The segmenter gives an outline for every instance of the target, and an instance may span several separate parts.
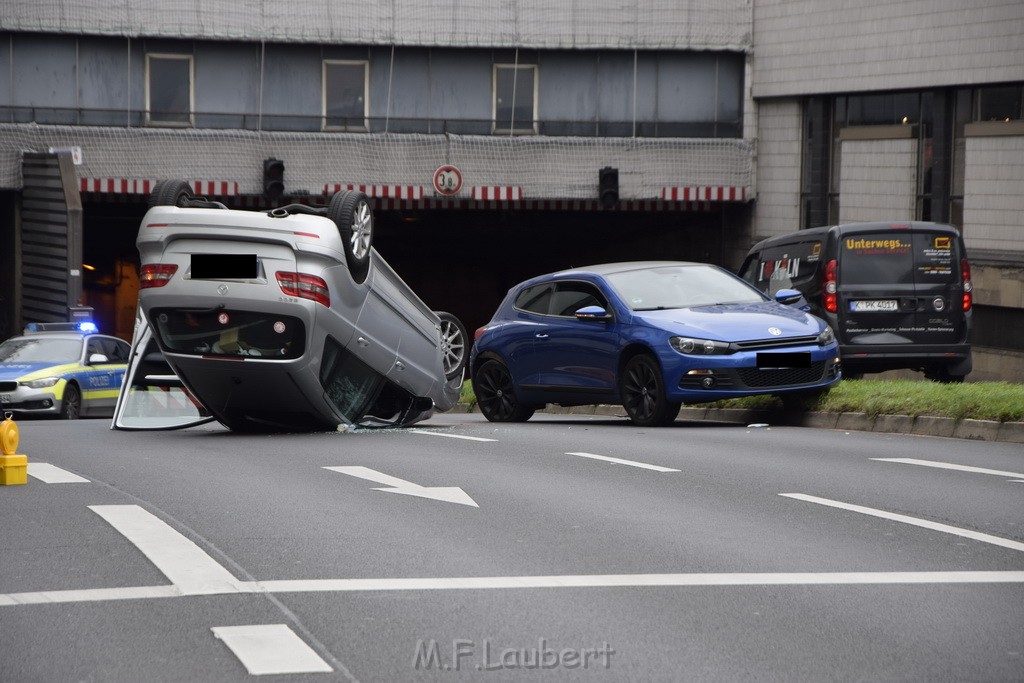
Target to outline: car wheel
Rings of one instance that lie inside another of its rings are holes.
[[[633,423],[642,426],[659,426],[673,423],[679,412],[682,403],[667,400],[661,369],[655,359],[647,355],[636,355],[627,362],[620,378],[620,396],[624,407]]]
[[[466,329],[456,316],[448,312],[438,311],[437,315],[441,321],[441,347],[443,367],[446,379],[450,381],[463,374],[468,358],[468,337]]]
[[[193,191],[189,183],[183,180],[163,180],[156,184],[148,199],[148,206],[151,208],[157,206],[184,206],[186,201],[192,199],[194,195]]]
[[[373,213],[367,195],[361,192],[341,191],[333,196],[328,208],[328,216],[336,223],[342,239],[344,250],[350,272],[357,283],[362,283],[365,279],[368,271],[374,233],[374,224]]]
[[[533,408],[522,404],[516,396],[513,381],[509,370],[502,362],[495,360],[487,360],[475,374],[473,385],[478,405],[486,419],[493,422],[523,422],[529,419],[535,412]]]
[[[60,412],[60,418],[71,420],[79,419],[81,411],[81,392],[76,384],[70,383],[65,386]]]

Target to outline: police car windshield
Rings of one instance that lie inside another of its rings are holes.
[[[18,362],[22,363],[47,362],[54,364],[63,363],[73,363],[79,361],[81,350],[81,340],[72,339],[14,338],[0,344],[0,362]]]

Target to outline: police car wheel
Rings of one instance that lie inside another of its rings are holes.
[[[75,419],[79,419],[81,410],[81,393],[76,384],[68,384],[65,388],[64,395],[61,406],[60,418],[70,420]]]

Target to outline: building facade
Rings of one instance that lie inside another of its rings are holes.
[[[975,364],[971,379],[1024,381],[1024,69],[1024,4],[1018,0],[981,0],[971,3],[942,0],[844,3],[837,0],[753,0],[754,53],[751,86],[757,110],[757,197],[752,230],[760,238],[817,225],[876,220],[931,220],[953,224],[962,230],[971,260],[975,295]]]
[[[1024,129],[1024,4],[1017,0],[865,2],[853,6],[834,0],[658,0],[569,2],[445,0],[427,4],[407,0],[202,3],[198,0],[107,3],[13,0],[0,7],[0,219],[14,228],[3,237],[12,295],[0,304],[8,335],[37,309],[31,293],[55,286],[36,277],[48,250],[24,224],[36,210],[26,199],[25,153],[71,152],[82,204],[83,258],[98,270],[81,272],[83,297],[123,332],[133,307],[133,239],[152,182],[172,176],[192,181],[198,192],[238,207],[260,208],[291,201],[322,203],[338,188],[361,187],[376,198],[384,254],[432,306],[453,310],[474,327],[515,281],[547,270],[605,260],[660,258],[708,260],[734,269],[754,240],[803,227],[843,221],[931,219],[961,226],[975,265],[978,343],[997,361],[976,362],[976,380],[1010,375],[1023,382],[1024,296]],[[270,158],[283,163],[283,194],[266,193],[264,168]],[[602,199],[601,177],[615,178],[614,193]]]

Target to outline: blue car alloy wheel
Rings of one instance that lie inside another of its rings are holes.
[[[620,392],[623,405],[634,424],[641,426],[660,426],[673,422],[681,408],[681,402],[667,400],[662,372],[655,359],[647,355],[636,355],[628,361],[620,378]]]
[[[755,395],[773,395],[794,406],[801,398],[824,393],[841,377],[837,342],[831,328],[819,318],[788,304],[796,300],[793,290],[779,290],[774,300],[729,272],[711,264],[660,261],[604,264],[538,276],[511,288],[488,324],[477,330],[470,358],[470,371],[480,409],[488,420],[499,422],[525,421],[544,404],[571,406],[606,403],[623,405],[632,423],[642,426],[659,426],[673,423],[681,406]]]
[[[528,420],[535,411],[519,402],[516,395],[511,376],[507,367],[501,362],[494,359],[485,362],[477,373],[474,382],[474,389],[481,411],[489,421],[500,422],[522,422]]]

